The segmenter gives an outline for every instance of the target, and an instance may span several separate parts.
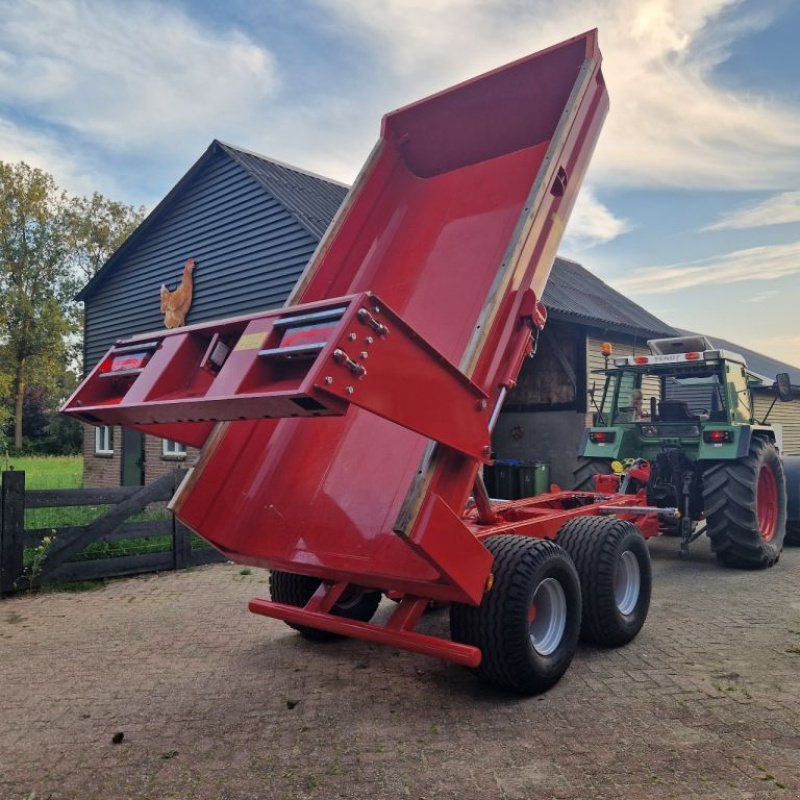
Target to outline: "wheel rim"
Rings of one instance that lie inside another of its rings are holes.
[[[567,602],[565,592],[559,581],[553,578],[547,578],[537,586],[532,598],[528,612],[528,632],[531,643],[536,652],[544,656],[552,654],[558,647],[563,637],[567,620]]]
[[[759,473],[757,488],[757,513],[759,532],[762,539],[768,542],[773,539],[777,525],[778,507],[778,498],[777,483],[773,472],[769,465],[762,464]]]
[[[641,584],[641,573],[638,560],[633,552],[627,550],[622,553],[614,579],[614,595],[617,608],[622,615],[630,615],[634,610],[638,602]]]

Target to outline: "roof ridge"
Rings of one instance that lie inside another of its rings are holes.
[[[265,162],[332,185],[341,187],[349,190],[350,185],[324,176],[309,170],[275,159],[245,148],[225,142],[218,139],[213,141],[234,157],[238,154],[244,154],[258,159]]]

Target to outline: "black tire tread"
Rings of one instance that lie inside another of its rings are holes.
[[[624,645],[634,639],[645,622],[649,608],[652,584],[652,568],[648,549],[637,527],[629,522],[612,517],[583,516],[575,518],[563,526],[556,540],[571,556],[581,580],[582,610],[581,640],[599,645],[613,647]],[[622,616],[617,608],[613,591],[613,581],[620,554],[628,548],[638,556],[641,580],[639,603],[628,618]]]
[[[610,461],[595,458],[579,457],[577,465],[573,473],[573,489],[579,491],[595,491],[594,476],[598,474],[610,474],[612,471]]]
[[[733,461],[712,462],[703,472],[703,488],[704,510],[711,547],[719,561],[727,566],[748,569],[761,569],[773,566],[779,559],[786,531],[786,490],[783,466],[774,444],[763,437],[753,436],[747,457]],[[757,479],[762,462],[772,464],[778,487],[779,512],[776,531],[771,542],[765,542],[759,534],[756,504]]]
[[[480,647],[483,659],[474,672],[481,678],[497,686],[515,691],[534,694],[546,691],[560,679],[573,657],[578,640],[580,605],[578,576],[568,555],[555,542],[509,534],[488,537],[483,543],[494,556],[494,586],[485,595],[480,606],[455,603],[451,606],[450,620],[452,640]],[[571,651],[562,669],[556,674],[544,676],[530,674],[528,662],[528,642],[527,631],[517,630],[521,605],[527,609],[531,588],[530,582],[537,569],[547,560],[555,560],[572,575],[578,599],[569,615],[562,645]]]
[[[269,576],[270,595],[273,601],[299,607],[305,606],[322,581],[318,578],[284,571],[272,570]],[[376,611],[381,600],[381,593],[377,591],[365,591],[357,603],[350,607],[342,608],[335,606],[332,611],[334,615],[365,622],[369,621]],[[287,622],[286,624],[306,638],[313,641],[330,641],[343,638],[338,634],[307,626]]]

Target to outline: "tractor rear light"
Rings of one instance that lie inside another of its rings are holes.
[[[633,360],[637,364],[645,364],[649,363],[649,358],[645,356],[635,356]]]
[[[615,439],[615,432],[603,431],[594,431],[589,434],[590,441],[597,444],[604,444],[613,442]]]
[[[686,360],[700,360],[702,357],[702,353],[698,352],[689,352],[685,354]]]
[[[623,367],[627,365],[628,363],[628,359],[626,358],[616,358],[612,361],[616,367]]]
[[[706,430],[703,435],[703,440],[708,443],[717,444],[727,443],[733,440],[732,432],[728,430]]]

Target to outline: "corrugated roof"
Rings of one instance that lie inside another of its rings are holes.
[[[240,164],[271,193],[316,239],[321,239],[348,191],[348,186],[300,169],[219,141],[219,146]]]
[[[709,334],[705,334],[711,343],[718,348],[738,353],[744,357],[748,369],[764,379],[766,385],[772,386],[776,375],[783,372],[789,373],[792,385],[800,388],[800,368],[772,358],[730,341]],[[688,330],[681,333],[693,333]]]
[[[107,277],[114,265],[124,258],[136,244],[145,238],[152,228],[186,192],[189,186],[217,153],[223,152],[264,188],[317,240],[321,239],[348,191],[348,186],[292,166],[260,156],[214,139],[203,154],[76,296],[77,300],[86,300]]]
[[[612,288],[576,262],[558,257],[555,262],[542,299],[549,312],[556,317],[566,318],[593,327],[609,328],[649,336],[677,336],[679,332],[631,300]]]

